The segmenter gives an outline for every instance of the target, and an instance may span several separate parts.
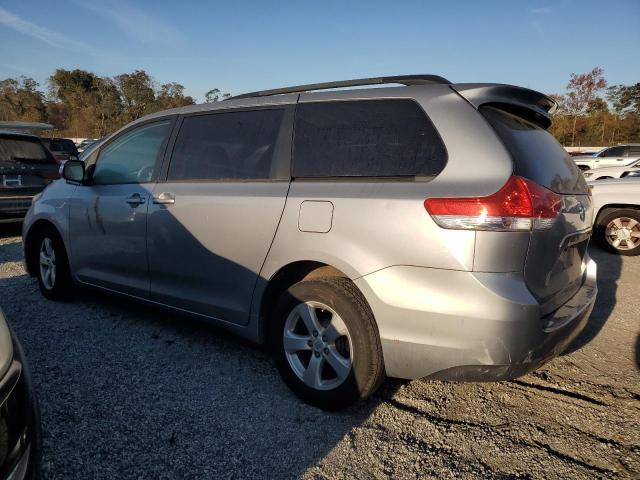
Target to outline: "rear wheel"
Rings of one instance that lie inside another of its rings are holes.
[[[72,288],[72,284],[68,260],[63,242],[58,233],[53,227],[49,227],[42,230],[37,240],[37,249],[34,248],[33,254],[37,256],[37,263],[38,267],[36,273],[41,293],[48,299],[53,300],[64,300],[69,298]]]
[[[640,254],[640,211],[632,209],[620,209],[608,213],[598,220],[598,235],[600,243],[610,251],[623,255],[633,256]]]
[[[300,282],[289,288],[281,297],[271,324],[269,338],[274,357],[281,375],[289,387],[306,402],[324,409],[333,410],[344,408],[374,392],[384,379],[384,369],[379,335],[371,310],[359,291],[348,279],[332,277]]]

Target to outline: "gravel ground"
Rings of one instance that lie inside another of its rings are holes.
[[[0,227],[0,304],[20,337],[30,362],[41,405],[44,436],[43,474],[47,478],[414,478],[437,477],[492,478],[591,478],[595,477],[640,478],[640,257],[624,258],[593,249],[592,255],[598,260],[600,296],[588,328],[567,353],[538,371],[515,381],[490,384],[457,384],[421,381],[388,381],[375,397],[345,412],[329,414],[299,402],[284,386],[268,356],[260,349],[202,323],[106,295],[84,291],[76,301],[64,304],[45,301],[22,268],[19,229]]]

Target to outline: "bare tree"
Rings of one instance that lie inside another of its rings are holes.
[[[564,97],[564,108],[568,115],[572,116],[572,128],[571,145],[573,146],[575,141],[576,125],[578,117],[587,114],[590,107],[597,97],[599,92],[608,86],[604,77],[602,68],[596,67],[590,72],[582,74],[578,74],[572,73],[567,88],[567,93]]]

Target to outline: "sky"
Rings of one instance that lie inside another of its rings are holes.
[[[285,0],[268,2],[228,1],[154,1],[112,0],[100,2],[73,0],[0,0],[0,79],[22,75],[36,79],[45,90],[48,76],[57,68],[88,70],[102,76],[112,76],[144,68],[158,84],[175,81],[185,86],[186,93],[202,101],[206,92],[214,87],[231,94],[298,84],[385,75],[438,74],[454,82],[496,82],[520,85],[548,93],[563,92],[571,72],[580,73],[602,66],[609,84],[628,84],[640,82],[640,0],[476,1],[381,1]]]

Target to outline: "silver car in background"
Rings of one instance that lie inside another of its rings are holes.
[[[636,161],[625,166],[613,167],[605,167],[592,170],[587,170],[582,173],[587,181],[601,180],[619,178],[624,178],[628,176],[640,176],[640,159],[636,160]]]
[[[585,171],[611,167],[625,167],[639,160],[640,160],[640,144],[625,144],[605,148],[590,155],[576,156],[572,158],[581,170]]]
[[[79,162],[67,162],[62,180],[49,187],[34,203],[25,220],[23,232],[26,265],[48,299],[66,298],[75,284],[99,288],[203,318],[254,341],[268,343],[284,381],[304,400],[326,409],[342,408],[374,392],[386,376],[475,381],[506,380],[525,374],[559,354],[578,335],[586,323],[596,298],[596,266],[586,252],[591,232],[592,206],[587,185],[573,161],[547,131],[554,103],[548,97],[528,89],[498,84],[454,84],[434,74],[334,82],[256,92],[219,103],[184,107],[153,114],[127,125]],[[339,90],[335,88],[378,84],[402,84],[398,87]]]

